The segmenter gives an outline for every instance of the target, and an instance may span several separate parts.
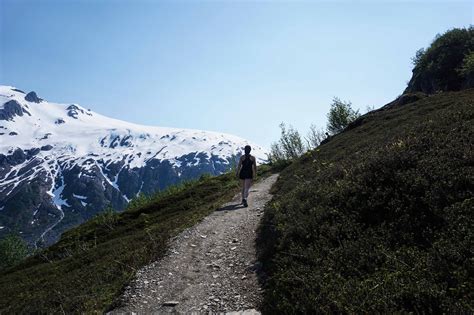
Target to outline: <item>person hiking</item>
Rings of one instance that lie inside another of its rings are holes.
[[[251,149],[250,145],[246,145],[244,149],[245,154],[240,157],[239,162],[237,169],[236,175],[241,179],[242,191],[242,203],[244,207],[248,207],[247,199],[252,182],[252,179],[256,178],[257,167],[256,166],[256,159],[254,156],[250,155]]]

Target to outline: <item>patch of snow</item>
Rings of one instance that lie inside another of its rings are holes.
[[[83,205],[82,206],[86,207],[88,204],[88,203],[81,201],[79,202]]]
[[[193,165],[196,166],[200,164],[201,162],[201,158],[200,158],[196,156],[194,157],[194,161],[195,161]]]
[[[142,190],[144,183],[144,181],[142,181],[140,188],[136,195],[138,197]]]
[[[62,199],[62,193],[65,187],[64,178],[61,177],[61,184],[59,187],[55,188],[53,192],[52,191],[53,197],[53,202],[58,209],[61,210],[62,210],[62,206],[70,206],[65,199]]]
[[[111,181],[106,174],[105,174],[100,166],[101,165],[97,165],[98,170],[99,170],[103,177],[107,182],[107,183],[113,187],[117,190],[120,191],[120,190],[117,184],[115,178],[114,181]],[[104,189],[105,191],[105,187],[104,185]]]
[[[73,193],[73,197],[77,198],[78,199],[84,200],[88,198],[86,196],[78,195],[77,195]]]

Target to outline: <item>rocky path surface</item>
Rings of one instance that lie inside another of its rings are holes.
[[[273,175],[252,186],[249,197],[249,207],[245,208],[240,205],[240,194],[234,197],[232,201],[226,204],[193,227],[186,230],[171,241],[169,252],[164,258],[149,265],[138,271],[136,279],[127,288],[121,299],[121,307],[111,312],[115,314],[126,313],[200,313],[217,312],[221,313],[258,314],[256,310],[262,298],[257,276],[260,265],[256,258],[255,241],[257,228],[263,213],[264,206],[271,198],[269,191],[278,176]]]

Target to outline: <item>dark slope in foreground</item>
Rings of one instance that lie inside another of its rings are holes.
[[[330,313],[334,312],[363,313],[404,311],[433,313],[470,312],[474,311],[474,149],[474,89],[457,92],[448,92],[434,95],[406,104],[410,97],[363,116],[347,130],[295,162],[282,172],[274,190],[276,195],[267,208],[259,234],[258,246],[267,276],[264,310],[267,314],[315,313]]]
[[[186,228],[192,226],[231,198],[238,190],[238,183],[232,174],[228,173],[217,177],[203,177],[198,181],[172,187],[146,200],[134,201],[124,213],[105,212],[84,224],[63,234],[59,242],[25,261],[12,269],[0,272],[0,313],[10,314],[19,313],[81,313],[102,312],[109,308],[127,283],[134,277],[137,270],[162,256],[166,251],[168,240]],[[261,176],[268,172],[268,168],[263,166],[258,170]]]

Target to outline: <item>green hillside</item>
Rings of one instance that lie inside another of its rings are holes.
[[[263,309],[267,314],[318,313],[373,313],[398,312],[457,313],[474,311],[474,215],[474,89],[457,92],[447,92],[429,96],[418,94],[405,95],[379,110],[368,113],[351,124],[346,130],[315,150],[306,154],[283,171],[274,189],[275,197],[267,207],[259,236],[258,244],[266,275],[262,280],[266,289]]]
[[[186,228],[192,226],[231,198],[239,189],[239,185],[232,173],[215,177],[203,177],[198,181],[186,183],[169,189],[154,196],[133,201],[125,212],[119,214],[112,211],[107,211],[90,221],[63,234],[59,242],[34,256],[27,259],[19,265],[0,274],[0,314],[26,313],[62,313],[103,312],[109,308],[122,291],[123,287],[132,279],[139,268],[159,258],[165,253],[168,240]],[[265,176],[269,171],[268,167],[261,166],[259,170],[260,176]]]

